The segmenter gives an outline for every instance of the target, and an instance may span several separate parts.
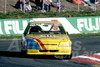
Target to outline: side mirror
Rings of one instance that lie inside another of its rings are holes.
[[[67,32],[66,33],[69,37],[69,33]]]

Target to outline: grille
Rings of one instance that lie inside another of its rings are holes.
[[[40,44],[43,45],[58,45],[56,44]]]
[[[58,50],[40,50],[40,52],[58,52]]]

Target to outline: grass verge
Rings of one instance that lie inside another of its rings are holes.
[[[73,17],[85,17],[88,16],[86,17],[93,16],[100,16],[100,11],[84,11],[76,12],[78,11],[73,11],[59,12],[61,13],[57,12],[50,12],[46,13],[36,12],[28,12],[24,13],[19,11],[20,12],[17,11],[15,12],[9,12],[5,14],[6,13],[0,13],[0,19],[8,19],[6,18],[11,19],[15,19],[20,18],[18,19],[23,18],[41,18],[54,17],[68,17],[68,15],[71,15]]]
[[[91,37],[100,37],[100,33],[89,33],[87,34],[84,33],[80,34],[70,34],[69,37],[72,38],[78,38]],[[1,39],[12,39],[16,38],[17,39],[21,39],[22,36],[20,35],[8,35],[10,36],[5,35],[1,35],[0,38]]]
[[[91,37],[100,37],[100,33],[84,33],[80,34],[70,34],[69,37],[72,38],[78,38]]]
[[[22,36],[20,35],[0,35],[0,39],[12,39],[16,38],[17,39],[21,39]]]

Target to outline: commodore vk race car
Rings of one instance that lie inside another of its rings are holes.
[[[41,21],[43,22],[38,22],[34,21],[36,22],[30,22],[27,26],[24,32],[22,37],[21,50],[22,52],[26,52],[27,55],[49,55],[60,56],[64,56],[68,59],[71,59],[72,55],[71,50],[71,44],[72,44],[68,36],[67,32],[65,32],[65,30],[61,23],[53,21],[45,22]]]

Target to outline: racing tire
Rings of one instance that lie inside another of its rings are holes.
[[[67,57],[64,55],[55,55],[54,58],[59,59],[63,59]]]
[[[67,55],[66,59],[69,60],[72,58],[72,53],[71,55]]]
[[[62,59],[70,60],[72,58],[72,54],[70,55],[56,55],[53,57],[57,59],[61,59],[64,60]]]
[[[25,55],[26,54],[26,50],[22,44],[21,45],[21,53]]]

